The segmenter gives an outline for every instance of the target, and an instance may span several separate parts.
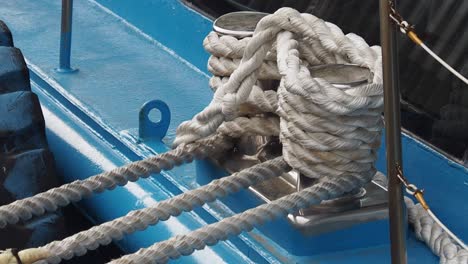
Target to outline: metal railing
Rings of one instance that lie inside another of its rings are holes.
[[[71,67],[70,59],[71,55],[72,33],[72,27],[73,5],[73,0],[62,0],[61,26],[60,41],[59,67],[54,70],[60,73],[70,73],[75,72],[78,70]]]
[[[400,95],[398,79],[398,61],[396,39],[397,32],[389,17],[390,13],[390,3],[394,4],[394,0],[380,0],[380,20],[383,72],[385,129],[387,161],[388,191],[389,211],[391,256],[392,264],[407,264],[406,239],[406,221],[402,182],[398,179],[397,170],[402,164],[401,132],[400,111]]]

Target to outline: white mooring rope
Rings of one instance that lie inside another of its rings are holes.
[[[25,199],[19,200],[7,205],[0,206],[0,228],[4,228],[8,224],[14,224],[20,221],[29,219],[34,216],[39,216],[67,205],[71,202],[77,202],[86,197],[90,196],[94,193],[100,193],[106,190],[111,190],[118,186],[123,186],[129,181],[136,181],[141,177],[146,178],[151,174],[156,174],[164,170],[169,170],[184,163],[189,162],[196,158],[199,159],[215,155],[231,147],[232,144],[228,137],[236,138],[244,135],[255,134],[266,136],[274,135],[278,133],[277,124],[280,121],[273,117],[260,119],[256,118],[254,119],[238,118],[231,122],[227,122],[218,128],[219,133],[209,138],[189,144],[181,146],[175,149],[162,154],[139,161],[134,162],[118,168],[85,179],[72,182]]]
[[[415,204],[410,198],[405,198],[405,202],[408,210],[408,215],[410,223],[412,224],[417,238],[427,244],[434,254],[440,257],[440,264],[468,264],[468,251],[457,244],[438,223],[436,223],[424,208],[419,204]],[[461,242],[462,246],[463,242]]]
[[[165,263],[169,260],[192,254],[196,250],[200,250],[207,246],[211,246],[232,236],[236,236],[243,232],[251,231],[255,227],[297,211],[318,204],[324,200],[333,199],[353,190],[356,184],[364,184],[372,178],[367,179],[351,175],[347,175],[338,179],[325,177],[321,179],[321,183],[300,191],[283,197],[270,203],[261,205],[255,208],[247,210],[244,212],[224,219],[216,223],[208,225],[185,235],[179,235],[165,241],[157,243],[148,248],[142,249],[133,254],[127,255],[119,259],[109,262],[112,264],[142,264]]]
[[[408,222],[412,225],[415,234],[418,239],[426,243],[426,244],[432,251],[436,255],[440,257],[440,264],[468,264],[468,251],[461,246],[465,244],[461,241],[459,242],[452,239],[447,232],[448,229],[443,228],[444,225],[440,222],[438,223],[432,219],[432,216],[425,210],[421,204],[416,204],[408,196],[404,199],[408,213]],[[387,180],[386,176],[378,172],[372,181],[383,187],[387,188]]]
[[[122,217],[37,249],[24,250],[18,253],[25,264],[42,259],[38,263],[54,263],[77,256],[129,234],[203,204],[278,175],[291,168],[304,175],[319,180],[316,185],[201,228],[186,235],[175,237],[114,261],[111,263],[163,263],[211,245],[271,220],[329,199],[336,198],[369,182],[377,171],[374,166],[383,124],[381,116],[383,102],[380,47],[368,47],[362,38],[353,34],[344,35],[337,26],[323,21],[310,14],[301,14],[291,8],[283,8],[261,20],[251,38],[237,39],[210,33],[204,41],[204,46],[212,55],[209,61],[209,69],[214,75],[210,82],[214,95],[212,102],[191,120],[183,123],[178,127],[174,150],[81,181],[77,181],[35,196],[0,207],[0,227],[39,215],[78,200],[85,196],[100,192],[175,166],[224,151],[233,146],[232,138],[251,136],[279,136],[283,147],[283,156],[159,203],[152,207],[134,211]],[[323,79],[311,77],[311,66],[336,63],[357,65],[369,69],[372,75],[368,84],[345,88],[337,88]],[[437,242],[430,248],[441,257],[441,261],[454,260],[453,251],[437,250]],[[0,264],[17,263],[11,251],[0,254]],[[421,223],[421,238],[427,242],[426,222],[416,217],[415,223]],[[465,263],[462,255],[457,255],[458,262],[443,263]],[[450,240],[444,240],[444,248],[453,246]],[[280,85],[266,85],[264,81],[275,82]],[[416,212],[410,207],[410,216]]]
[[[151,174],[171,169],[175,166],[191,161],[195,158],[202,158],[221,150],[229,148],[231,143],[221,136],[215,136],[193,144],[189,144],[156,156],[143,160],[134,162],[107,172],[102,173],[83,180],[79,180],[72,182],[25,199],[19,200],[7,205],[0,206],[0,228],[4,227],[8,224],[14,224],[20,221],[29,219],[33,216],[39,216],[51,211],[55,211],[59,207],[67,206],[71,202],[76,202],[95,193],[99,193],[105,190],[111,190],[118,186],[124,185],[129,181],[135,181],[141,177],[147,177]]]
[[[233,175],[216,180],[207,185],[197,189],[191,190],[147,208],[133,211],[124,216],[76,234],[61,241],[56,241],[48,244],[40,248],[50,253],[50,257],[40,263],[58,263],[62,260],[68,260],[75,256],[80,256],[85,254],[88,250],[92,250],[101,245],[107,245],[113,241],[122,239],[124,235],[133,233],[138,230],[145,230],[148,226],[157,224],[160,221],[164,221],[173,216],[177,216],[183,212],[189,212],[194,208],[249,187],[257,183],[271,179],[280,175],[290,169],[286,162],[281,158],[277,158],[251,167]]]

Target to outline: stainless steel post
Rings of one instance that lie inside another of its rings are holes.
[[[62,0],[61,26],[60,45],[60,49],[59,66],[55,71],[62,73],[69,73],[74,72],[78,69],[72,69],[70,65],[71,50],[72,28],[73,1],[74,0]]]
[[[407,264],[406,245],[406,220],[402,184],[397,176],[397,166],[402,164],[401,153],[400,95],[398,81],[397,47],[396,38],[397,31],[394,25],[392,25],[389,17],[390,11],[389,0],[380,0],[380,22],[383,71],[384,97],[384,108],[386,135],[387,169],[387,173],[389,181],[388,186],[390,234],[392,263],[397,264]]]

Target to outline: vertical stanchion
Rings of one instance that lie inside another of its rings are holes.
[[[383,72],[384,96],[384,107],[386,138],[387,165],[388,185],[389,215],[390,228],[391,256],[393,264],[407,264],[406,245],[406,222],[403,192],[402,185],[397,175],[397,166],[401,166],[402,162],[401,155],[401,134],[400,111],[400,94],[398,82],[398,71],[396,33],[396,28],[392,25],[389,17],[390,13],[390,5],[389,0],[380,0],[380,23],[382,52]]]
[[[64,73],[70,73],[78,70],[71,68],[70,64],[71,50],[72,28],[73,1],[74,0],[62,0],[61,26],[60,41],[59,67],[55,69],[57,72]]]

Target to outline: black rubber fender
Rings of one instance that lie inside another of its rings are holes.
[[[19,91],[30,91],[29,72],[21,52],[19,49],[12,47],[0,47],[0,94]]]
[[[52,153],[48,149],[47,140],[45,134],[45,124],[38,97],[31,92],[29,76],[29,72],[22,53],[19,49],[12,47],[13,41],[10,31],[4,22],[0,21],[0,205],[11,203],[15,200],[31,196],[57,186],[57,177],[55,173],[55,165]],[[43,245],[48,242],[62,238],[65,234],[63,215],[59,211],[36,218],[0,229],[0,249],[33,247]]]
[[[38,148],[47,148],[47,143],[45,133],[41,132],[45,130],[44,119],[41,110],[39,101],[37,97],[34,93],[27,91],[20,91],[1,95],[0,96],[0,113],[8,113],[1,116],[0,119],[0,153],[7,154],[17,153]]]
[[[13,46],[13,40],[11,32],[7,26],[4,22],[0,20],[0,46]]]
[[[10,203],[16,200],[25,198],[48,189],[52,186],[57,186],[57,181],[55,173],[54,162],[52,154],[48,149],[36,149],[34,150],[26,151],[16,155],[6,155],[0,158],[0,166],[2,169],[0,172],[0,184],[2,185],[4,192],[8,192],[7,199],[0,196],[0,202],[4,204]],[[34,167],[34,171],[30,169]]]

